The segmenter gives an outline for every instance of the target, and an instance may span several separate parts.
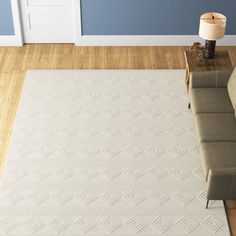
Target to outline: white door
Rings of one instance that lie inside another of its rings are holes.
[[[25,43],[75,43],[74,36],[75,29],[74,20],[74,0],[20,0],[21,11],[23,28],[24,40]]]

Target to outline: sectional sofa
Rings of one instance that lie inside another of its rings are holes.
[[[231,200],[236,199],[236,69],[233,71],[229,70],[225,71],[213,71],[197,73],[193,73],[190,78],[189,96],[196,130],[200,148],[200,152],[204,174],[206,182],[207,203],[206,207],[207,209],[209,200]]]

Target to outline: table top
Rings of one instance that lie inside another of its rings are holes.
[[[192,50],[188,50],[184,52],[185,55],[186,65],[189,72],[198,72],[216,70],[223,70],[232,69],[233,67],[229,54],[227,50],[219,50],[215,52],[215,58],[213,59],[206,59],[203,57],[202,50],[195,50],[197,51]]]

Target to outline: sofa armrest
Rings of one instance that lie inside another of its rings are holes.
[[[207,199],[212,200],[232,200],[236,199],[236,168],[218,168],[216,169],[210,169],[208,174],[207,183]]]
[[[214,71],[196,72],[192,72],[190,75],[190,89],[193,88],[226,88],[227,86],[228,81],[233,71],[233,69],[231,70],[226,70]]]

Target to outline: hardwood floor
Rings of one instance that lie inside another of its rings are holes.
[[[1,169],[3,168],[8,144],[14,122],[15,115],[25,75],[26,70],[31,69],[184,69],[185,65],[183,52],[188,47],[76,47],[73,45],[61,45],[55,44],[47,45],[27,45],[23,47],[0,47],[0,134],[0,163]],[[236,236],[236,201],[226,201],[226,207],[227,213],[232,231],[232,235]],[[234,66],[236,66],[236,47],[222,47],[219,49],[228,49]]]

